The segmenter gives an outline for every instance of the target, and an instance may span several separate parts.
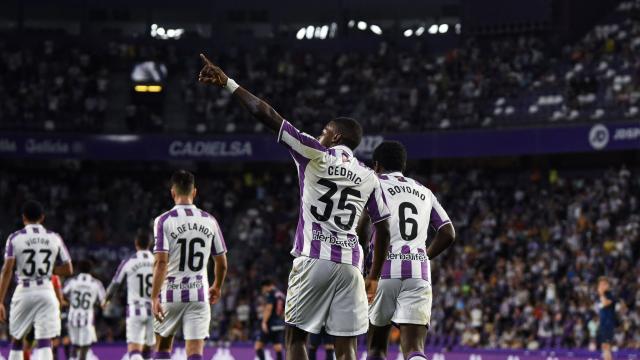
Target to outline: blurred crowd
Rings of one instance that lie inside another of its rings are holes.
[[[434,298],[429,345],[446,347],[461,346],[496,348],[594,348],[598,320],[595,283],[598,276],[607,275],[612,281],[618,321],[614,344],[621,348],[640,348],[640,178],[637,168],[621,168],[606,170],[465,170],[430,174],[407,172],[435,192],[453,220],[458,237],[454,247],[432,262]],[[4,172],[0,177],[0,234],[3,238],[20,226],[19,207],[25,198],[37,198],[47,206],[45,225],[62,234],[75,260],[92,258],[96,277],[108,284],[120,260],[133,250],[132,237],[139,228],[150,229],[153,218],[172,206],[167,184],[168,173],[150,168],[112,170],[84,167],[40,175],[44,170]],[[245,342],[255,337],[262,305],[259,284],[266,277],[273,279],[283,291],[292,261],[289,251],[297,222],[298,206],[297,179],[292,167],[278,166],[267,169],[255,168],[223,173],[200,171],[196,174],[198,191],[197,205],[217,216],[223,229],[229,250],[229,273],[222,300],[213,307],[212,339]],[[122,297],[97,318],[97,333],[102,341],[124,340]]]
[[[284,116],[301,124],[312,133],[327,119],[340,115],[358,118],[369,132],[402,132],[457,128],[497,127],[539,123],[640,119],[640,3],[624,1],[580,40],[563,46],[550,45],[549,34],[509,37],[464,38],[459,45],[442,54],[433,54],[418,41],[412,46],[402,48],[392,42],[381,42],[376,51],[306,51],[275,44],[247,49],[229,47],[212,57],[233,79],[273,104]],[[187,39],[173,42],[135,39],[117,39],[102,47],[74,45],[49,40],[27,47],[0,46],[0,92],[0,128],[42,130],[107,131],[220,133],[257,132],[262,131],[237,104],[232,104],[229,92],[198,84],[195,78],[202,64],[195,54],[203,45]],[[154,105],[125,96],[132,88],[128,75],[135,62],[154,60],[169,68],[165,86],[166,97]],[[105,112],[125,119],[120,128],[104,126]]]

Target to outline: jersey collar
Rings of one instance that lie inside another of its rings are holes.
[[[347,154],[351,157],[354,157],[353,152],[350,148],[345,145],[337,145],[330,148],[334,150],[339,150]]]
[[[188,208],[195,207],[195,205],[193,204],[177,204],[173,207],[176,208]]]
[[[25,228],[35,228],[33,227],[41,228],[44,226],[40,224],[27,224],[26,226],[25,224]]]
[[[384,174],[385,175],[393,176],[397,176],[404,177],[404,175],[399,171],[394,171],[396,172],[392,172]]]

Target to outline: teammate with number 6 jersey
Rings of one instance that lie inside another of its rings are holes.
[[[402,349],[404,358],[409,360],[426,359],[424,352],[424,345],[431,314],[432,294],[430,268],[430,261],[453,243],[455,236],[454,229],[447,214],[433,193],[426,187],[403,175],[406,161],[406,150],[400,142],[384,142],[375,149],[373,154],[374,168],[379,176],[391,214],[390,223],[391,242],[384,263],[376,296],[369,310],[370,327],[368,359],[385,359],[391,323],[400,327]],[[427,235],[430,226],[436,231],[436,236],[427,249],[426,245]]]
[[[151,359],[151,350],[155,343],[155,339],[153,331],[153,317],[151,313],[151,286],[153,270],[153,254],[149,251],[150,237],[147,232],[139,232],[135,239],[136,252],[131,256],[121,262],[112,281],[107,290],[107,295],[103,308],[115,294],[122,283],[126,282],[127,295],[126,316],[126,333],[128,348],[129,360]]]
[[[104,301],[105,297],[105,290],[102,283],[90,274],[92,264],[88,261],[79,261],[78,266],[79,274],[66,282],[63,289],[63,293],[69,303],[68,320],[67,319],[69,335],[73,348],[72,352],[78,360],[85,360],[90,346],[97,340],[94,324],[94,307]]]
[[[285,309],[287,360],[303,360],[308,358],[306,348],[308,333],[318,334],[324,326],[327,333],[336,336],[336,358],[343,360],[356,360],[356,336],[366,333],[368,328],[367,309],[368,295],[372,298],[376,291],[379,273],[388,247],[389,231],[387,219],[390,215],[377,177],[373,171],[358,161],[353,152],[360,143],[362,136],[362,128],[356,120],[344,117],[337,117],[326,123],[321,134],[317,139],[300,131],[291,123],[287,121],[268,104],[239,85],[201,54],[204,66],[199,75],[199,82],[224,87],[260,122],[273,131],[278,133],[278,142],[287,149],[295,162],[299,177],[300,211],[292,254],[295,258],[289,278]],[[364,257],[356,227],[365,210],[376,225],[375,249],[379,255],[374,259],[370,277],[364,282],[361,271]]]
[[[215,218],[206,212],[197,208],[193,203],[196,192],[194,175],[181,169],[173,175],[171,181],[171,193],[176,206],[155,219],[154,224],[155,243],[154,248],[155,257],[151,297],[152,301],[152,310],[155,318],[154,327],[157,343],[155,359],[170,359],[173,337],[180,327],[186,341],[186,351],[189,360],[202,360],[204,340],[209,337],[209,331],[211,316],[209,303],[216,303],[219,299],[227,268],[226,247],[221,230]],[[207,262],[212,256],[215,263],[215,282],[210,288],[208,282]]]
[[[42,205],[34,201],[28,201],[23,205],[22,218],[25,228],[10,235],[6,243],[5,258],[0,277],[0,322],[5,322],[7,313],[4,304],[4,299],[11,281],[14,269],[17,286],[11,300],[9,326],[9,331],[11,338],[11,349],[8,360],[23,360],[23,339],[32,328],[38,345],[33,354],[37,359],[52,360],[51,339],[60,335],[61,325],[59,303],[51,282],[52,274],[68,276],[73,272],[69,254],[60,236],[41,225],[45,217]]]

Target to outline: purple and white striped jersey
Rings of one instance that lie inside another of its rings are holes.
[[[374,172],[356,159],[349,148],[341,145],[326,149],[314,138],[301,132],[288,122],[284,120],[278,135],[278,142],[288,148],[297,166],[301,199],[299,218],[292,255],[328,260],[338,263],[350,264],[362,270],[363,252],[356,233],[356,226],[365,207],[373,223],[387,219],[390,215],[386,205],[380,182]]]
[[[154,224],[154,234],[155,238],[154,253],[161,252],[168,252],[168,272],[160,296],[162,302],[208,302],[208,281],[207,262],[210,257],[226,253],[226,245],[219,224],[213,216],[193,205],[177,205],[169,211],[156,218]]]
[[[105,301],[106,293],[102,283],[91,275],[86,273],[82,273],[68,280],[63,288],[63,293],[68,300],[69,304],[68,317],[67,316],[69,326],[80,327],[94,325],[94,306]]]
[[[70,262],[71,259],[62,239],[58,234],[47,229],[41,225],[30,224],[18,231],[11,234],[8,238],[5,249],[5,259],[11,258],[15,258],[16,262],[15,269],[15,274],[18,285],[24,288],[33,287],[45,283],[49,284],[55,264]]]
[[[390,244],[388,253],[381,272],[381,278],[385,279],[394,278],[404,279],[411,278],[420,278],[431,282],[430,263],[426,253],[426,242],[429,225],[437,230],[444,225],[451,222],[447,214],[434,195],[429,189],[410,178],[405,177],[399,171],[379,176],[392,216],[390,220]]]
[[[112,285],[122,284],[126,279],[127,297],[127,310],[126,312],[128,316],[150,316],[151,293],[154,255],[148,250],[140,250],[128,258],[122,261],[118,268],[116,273],[112,280]]]

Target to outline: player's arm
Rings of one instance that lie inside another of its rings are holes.
[[[254,117],[274,132],[278,132],[281,127],[284,120],[281,115],[276,112],[268,103],[255,96],[245,89],[239,86],[222,71],[219,67],[214,64],[202,54],[199,55],[204,63],[203,67],[199,74],[199,81],[206,84],[212,84],[229,89],[244,108]]]
[[[387,219],[374,223],[375,228],[373,261],[369,275],[369,280],[378,280],[380,276],[384,261],[387,255],[390,241],[390,236],[389,223]]]
[[[2,267],[0,274],[0,303],[4,303],[4,300],[9,286],[11,281],[11,277],[15,264],[15,258],[11,257],[12,258],[6,258]]]
[[[430,216],[430,223],[436,231],[435,238],[427,249],[427,256],[432,259],[436,257],[453,244],[455,240],[455,230],[448,215],[433,193],[431,193],[431,198],[432,208]]]
[[[213,256],[215,269],[214,272],[214,282],[210,289],[210,301],[212,304],[217,302],[220,298],[223,284],[226,277],[227,269],[228,268],[227,261],[226,253],[221,253],[221,254]]]
[[[447,223],[440,227],[430,245],[427,249],[427,256],[431,259],[435,258],[454,243],[455,239],[455,231],[452,223]]]
[[[161,321],[164,319],[164,313],[160,305],[160,294],[162,286],[166,278],[168,267],[168,252],[156,252],[154,255],[154,260],[152,282],[151,301],[152,299],[152,309],[156,318]]]
[[[58,235],[57,237],[59,242],[58,247],[59,247],[58,252],[58,256],[60,260],[61,264],[59,264],[54,267],[53,274],[64,277],[72,276],[73,272],[73,268],[70,255],[66,247],[62,238]]]
[[[105,301],[102,303],[103,307],[107,305],[119,290],[123,282],[126,275],[126,270],[125,268],[128,262],[128,259],[124,259],[120,264],[113,278],[106,291],[105,297]]]
[[[262,330],[266,333],[270,332],[269,331],[268,322],[271,317],[273,309],[273,305],[271,302],[267,302],[263,307],[262,322],[261,327],[262,325]]]

